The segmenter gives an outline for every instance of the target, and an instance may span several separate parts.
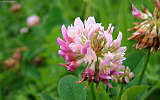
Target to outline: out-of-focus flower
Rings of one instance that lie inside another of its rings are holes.
[[[27,20],[27,25],[28,27],[32,27],[35,26],[35,27],[39,25],[40,23],[40,18],[36,15],[32,15],[34,16],[29,16]]]
[[[18,62],[13,58],[10,58],[4,61],[3,62],[4,67],[7,69],[12,69],[16,66]]]
[[[15,53],[13,54],[13,58],[18,61],[20,61],[22,57],[20,49],[16,49]]]
[[[28,48],[26,47],[23,47],[19,48],[15,48],[17,49],[13,51],[15,51],[12,56],[13,57],[8,58],[8,59],[3,61],[3,66],[7,69],[12,69],[16,67],[18,64],[19,66],[20,61],[22,58],[22,52],[28,50]]]
[[[34,62],[36,66],[37,66],[42,63],[43,59],[42,57],[38,56],[34,58]]]
[[[16,12],[20,11],[22,7],[21,6],[20,4],[14,4],[16,5],[12,5],[10,9],[12,12]]]
[[[113,40],[112,35],[114,28],[110,23],[109,28],[105,31],[103,26],[101,26],[101,23],[96,23],[94,17],[89,17],[86,21],[85,19],[84,24],[79,17],[75,18],[74,25],[69,25],[67,29],[63,24],[62,29],[62,35],[64,40],[58,37],[57,41],[60,46],[60,51],[59,49],[58,54],[64,58],[67,63],[68,64],[60,64],[63,66],[67,68],[68,70],[73,71],[77,69],[83,62],[86,64],[86,68],[84,70],[82,74],[82,80],[76,83],[80,83],[86,80],[88,80],[88,84],[90,84],[90,82],[95,82],[97,86],[97,88],[100,81],[101,81],[111,88],[112,86],[109,82],[112,78],[114,76],[120,75],[124,73],[124,68],[125,68],[122,64],[123,60],[127,59],[124,57],[126,49],[126,47],[120,47],[121,42],[122,38],[122,34],[120,31],[117,39]]]
[[[28,48],[24,46],[25,47],[16,48],[16,49],[12,57],[14,59],[18,61],[19,62],[22,58],[22,52],[28,50]]]
[[[10,0],[11,5],[12,4],[15,4],[17,2],[14,0]]]
[[[143,20],[142,22],[134,23],[136,26],[130,29],[128,30],[130,31],[134,31],[132,30],[136,31],[132,34],[132,36],[127,39],[130,40],[135,40],[138,42],[135,44],[134,45],[136,48],[137,49],[149,48],[151,51],[152,52],[155,48],[155,50],[159,50],[160,48],[160,32],[159,21],[160,23],[158,12],[159,14],[159,8],[157,7],[160,7],[159,1],[154,3],[156,4],[156,7],[154,11],[154,16],[152,16],[152,15],[146,8],[142,7],[142,8],[144,12],[145,13],[143,13],[136,8],[135,7],[133,4],[132,8],[133,8],[132,12],[133,16],[137,18],[138,19]],[[156,1],[158,0],[153,0]]]
[[[21,29],[20,32],[22,34],[29,32],[28,31],[28,29],[29,28],[25,27]]]

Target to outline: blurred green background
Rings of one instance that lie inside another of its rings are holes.
[[[145,50],[139,51],[132,47],[134,41],[128,41],[127,38],[131,36],[131,32],[126,31],[130,28],[134,26],[132,22],[138,21],[132,16],[131,7],[132,2],[137,8],[141,9],[142,4],[153,13],[154,7],[153,0],[18,0],[13,4],[6,2],[8,0],[0,0],[0,100],[41,100],[39,94],[43,92],[47,93],[53,97],[59,97],[57,89],[57,85],[60,78],[67,74],[73,74],[79,76],[81,76],[76,72],[71,73],[64,68],[58,65],[65,62],[57,53],[59,47],[56,40],[59,35],[61,38],[61,27],[63,23],[67,26],[73,23],[75,18],[79,17],[83,20],[88,18],[90,16],[94,16],[97,22],[100,22],[107,29],[109,23],[111,23],[115,26],[115,30],[112,37],[116,38],[119,30],[123,33],[123,37],[122,44],[124,46],[126,45],[128,49],[125,56],[129,58],[123,63],[129,66],[135,73],[136,76],[141,68],[143,61],[143,57]],[[160,61],[159,63],[160,56],[158,52],[151,56],[149,67],[145,76],[144,84],[148,84],[152,86],[158,82],[160,78],[159,71],[160,73]],[[4,61],[12,57],[15,52],[17,48],[28,48],[20,53],[22,57],[18,64],[12,69],[5,68]],[[40,25],[37,27],[32,27],[26,34],[21,34],[20,31],[23,27],[27,27],[26,21],[28,17],[34,15],[38,15],[40,18]],[[159,92],[158,87],[151,95],[147,100],[157,100]],[[21,4],[21,10],[16,12],[9,10],[15,4]],[[135,81],[131,82],[133,86]],[[127,86],[130,87],[130,85]]]

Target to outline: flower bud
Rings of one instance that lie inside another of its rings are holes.
[[[25,27],[21,29],[20,32],[22,34],[29,32],[28,31],[28,29],[29,28]]]

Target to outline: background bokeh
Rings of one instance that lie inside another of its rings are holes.
[[[141,9],[142,4],[153,13],[154,7],[153,0],[16,0],[16,2],[12,4],[8,2],[4,2],[5,0],[0,0],[0,100],[41,100],[39,96],[40,93],[44,92],[48,94],[53,97],[59,97],[57,89],[58,82],[60,78],[67,74],[73,74],[79,77],[81,76],[77,72],[81,70],[79,68],[78,71],[72,73],[68,71],[63,67],[58,65],[65,62],[57,53],[59,47],[56,40],[59,35],[61,38],[61,28],[62,24],[68,25],[73,24],[75,18],[79,17],[83,20],[88,18],[90,16],[94,16],[97,22],[100,22],[106,29],[109,23],[111,23],[115,26],[115,30],[113,34],[113,38],[117,37],[118,31],[121,31],[123,34],[122,46],[126,45],[128,49],[125,56],[129,58],[123,63],[129,66],[135,73],[135,77],[139,72],[143,63],[143,58],[145,50],[139,51],[132,47],[134,41],[128,41],[127,38],[131,36],[131,32],[126,31],[130,28],[134,26],[132,22],[138,21],[132,16],[131,7],[132,2],[137,8]],[[154,54],[153,53],[144,79],[144,84],[153,85],[159,82],[160,76],[160,63],[159,61],[160,57],[158,52]],[[30,28],[28,32],[23,34],[19,31],[24,27],[28,27],[26,21],[28,17],[34,15],[40,16],[40,22],[39,26]],[[19,53],[22,57],[16,66],[12,68],[6,68],[4,62],[5,61],[13,56],[17,49],[21,49],[26,48]],[[151,94],[149,100],[158,100],[160,92],[159,87]],[[15,4],[21,4],[21,10],[16,12],[9,10]],[[128,86],[134,85],[136,81],[135,78]],[[88,100],[92,100],[92,99],[88,97]]]

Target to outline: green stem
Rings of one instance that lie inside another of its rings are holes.
[[[132,6],[133,3],[132,0],[129,0],[129,2]]]
[[[91,87],[92,99],[92,100],[96,100],[96,96],[94,90],[94,84],[92,82]]]
[[[90,11],[91,1],[92,0],[86,0],[86,5],[84,18],[86,19],[88,16]]]
[[[141,100],[146,100],[158,87],[159,89],[160,82],[159,82],[151,88],[142,98]]]
[[[118,95],[116,100],[120,100],[121,96],[123,92],[123,84],[122,84],[119,91]]]
[[[149,62],[150,54],[150,49],[149,49],[146,56],[144,60],[144,65],[142,71],[141,71],[139,80],[137,85],[140,85],[143,79],[144,74],[147,68],[148,62]]]

